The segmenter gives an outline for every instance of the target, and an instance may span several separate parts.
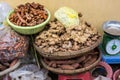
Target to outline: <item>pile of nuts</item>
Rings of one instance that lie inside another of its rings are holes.
[[[12,67],[16,64],[18,60],[16,59],[14,60],[9,62],[5,62],[5,63],[0,62],[0,71],[2,71],[8,68]]]
[[[92,64],[98,59],[99,53],[98,51],[94,50],[91,51],[87,53],[89,54],[84,55],[80,57],[71,59],[63,60],[57,60],[47,59],[45,58],[43,59],[46,64],[50,67],[51,67],[62,70],[73,70],[86,67]]]
[[[1,37],[0,40],[0,63],[3,63],[11,61],[17,58],[24,57],[25,55],[26,52],[27,54],[28,46],[29,42],[27,37],[26,36],[22,36],[18,34],[12,30],[11,29],[9,33],[9,31],[5,34],[3,35],[5,36],[0,36]]]
[[[98,38],[99,40],[100,36],[96,29],[86,22],[87,21],[80,20],[80,24],[77,26],[73,26],[66,28],[58,21],[56,20],[49,22],[49,25],[47,25],[45,30],[43,32],[39,33],[39,34],[35,39],[35,44],[45,52],[48,53],[59,52],[59,51],[63,52],[68,51],[76,51],[90,46],[94,44],[97,40]]]
[[[39,24],[43,22],[47,19],[48,15],[47,11],[44,9],[44,6],[39,4],[40,3],[36,3],[32,2],[34,3],[27,3],[24,5],[22,4],[18,6],[10,16],[9,19],[13,24],[20,26],[33,26]]]

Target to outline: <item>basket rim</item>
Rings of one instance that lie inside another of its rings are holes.
[[[93,64],[83,68],[81,68],[74,70],[60,70],[50,67],[44,62],[42,58],[40,60],[43,66],[44,67],[49,70],[56,73],[61,74],[70,74],[68,75],[73,74],[75,74],[84,72],[89,70],[96,66],[100,61],[101,59],[101,55],[102,57],[101,53],[99,53],[99,57],[98,58]]]
[[[15,65],[11,67],[6,69],[6,70],[0,72],[0,76],[2,76],[14,70],[20,66],[21,62],[21,60],[18,60],[16,64]]]
[[[91,46],[84,48],[80,50],[74,51],[61,52],[47,53],[45,52],[37,46],[38,45],[33,44],[35,48],[41,56],[48,58],[55,59],[67,59],[72,58],[83,55],[84,54],[85,54],[90,51],[97,47],[101,42],[102,38],[102,36],[100,36],[95,43]]]

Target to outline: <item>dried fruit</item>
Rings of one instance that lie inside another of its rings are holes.
[[[32,2],[33,3],[28,3],[19,5],[10,16],[9,20],[14,24],[20,26],[25,26],[23,27],[28,26],[33,26],[39,24],[43,22],[47,19],[48,15],[47,11],[44,9],[44,6],[38,3]]]

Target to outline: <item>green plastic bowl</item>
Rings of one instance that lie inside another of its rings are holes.
[[[49,22],[51,15],[48,9],[45,8],[45,10],[46,10],[48,14],[48,18],[43,22],[37,25],[33,26],[18,26],[12,23],[12,21],[11,23],[9,19],[10,15],[14,12],[14,10],[10,11],[10,12],[7,17],[7,23],[17,32],[22,34],[29,35],[35,34],[39,32],[44,29],[45,25]]]

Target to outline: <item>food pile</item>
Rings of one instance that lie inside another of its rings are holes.
[[[79,25],[65,26],[62,22],[62,20],[60,23],[60,20],[56,18],[47,25],[46,25],[45,29],[36,36],[35,39],[34,45],[37,50],[43,58],[41,59],[41,63],[42,63],[44,67],[51,71],[58,73],[65,74],[73,74],[83,72],[83,70],[81,72],[81,69],[87,68],[87,70],[89,70],[96,65],[97,65],[97,62],[99,62],[101,56],[99,51],[96,47],[98,46],[96,45],[96,46],[92,48],[92,44],[94,46],[101,38],[100,34],[98,32],[95,27],[93,27],[81,18],[82,15],[80,14],[78,14],[80,20],[79,21]],[[70,16],[70,18],[75,17],[73,13],[73,16],[72,13],[68,12],[68,16],[66,13],[66,17],[62,16],[61,20],[62,19],[68,20],[66,18]],[[59,13],[62,15],[62,12],[59,12],[58,15],[59,15]],[[66,22],[69,23],[69,22],[70,21]],[[66,54],[68,53],[69,55]],[[80,51],[81,49],[81,53]],[[74,71],[75,70],[77,71]]]
[[[78,52],[79,57],[78,55],[76,58],[76,55],[71,58],[71,57],[69,59],[69,56],[71,56],[72,52],[73,51],[78,51],[79,53],[79,50],[89,47],[97,42],[97,40],[101,37],[97,31],[96,28],[93,27],[85,21],[81,20],[79,21],[80,16],[76,13],[77,14],[77,19],[76,16],[74,13],[70,13],[68,8],[68,13],[66,14],[66,18],[70,18],[65,20],[68,25],[71,22],[76,22],[76,18],[78,22],[78,24],[77,25],[69,26],[65,27],[59,19],[57,20],[57,18],[46,25],[44,30],[38,34],[36,34],[34,45],[38,47],[44,52],[42,53],[49,53],[51,54],[55,52],[65,52],[69,51],[71,54],[66,56],[68,57],[67,59],[60,59],[58,60],[49,58],[50,56],[47,58],[41,58],[42,62],[43,60],[45,64],[55,69],[64,70],[74,70],[87,67],[91,65],[95,62],[99,60],[100,54],[98,50],[94,49],[88,52],[86,50],[86,54],[83,54],[81,57]],[[0,36],[0,71],[2,71],[15,65],[20,58],[25,56],[25,52],[26,54],[28,49],[29,39],[25,36],[21,35],[17,33],[10,28],[8,27],[3,28],[5,29],[0,30],[1,35]],[[48,17],[47,9],[44,8],[44,6],[38,3],[33,2],[31,3],[27,2],[29,3],[18,5],[17,8],[14,9],[13,13],[10,14],[9,20],[15,25],[16,25],[24,27],[29,30],[27,27],[34,26],[39,24],[45,21]],[[26,65],[10,73],[9,75],[11,78],[11,80],[48,80],[49,77],[47,75],[48,72],[44,70],[40,70],[36,65],[32,64],[28,65]],[[35,49],[31,47],[31,52],[34,51],[35,59],[39,67],[38,60],[39,62]],[[65,19],[63,14],[63,16],[60,19]],[[33,37],[31,37],[31,41],[33,41]],[[33,31],[34,31],[34,29],[30,30]],[[33,46],[33,42],[32,45],[30,46]],[[21,30],[20,30],[21,32],[23,31]],[[73,18],[74,16],[74,20]]]
[[[79,25],[75,26],[70,26],[72,27],[65,28],[64,25],[63,25],[57,20],[56,20],[49,22],[49,23],[46,27],[44,31],[40,33],[39,34],[35,39],[35,44],[41,49],[45,52],[48,53],[52,53],[62,51],[60,52],[72,51],[76,51],[90,46],[94,44],[100,37],[100,36],[96,29],[89,24],[85,21],[81,20]]]
[[[10,16],[9,20],[14,24],[20,26],[33,26],[39,24],[43,22],[47,19],[48,15],[46,9],[45,11],[44,6],[38,3],[32,2],[33,3],[28,3],[19,5]]]
[[[5,70],[5,69],[10,67],[13,66],[14,63],[18,61],[15,60],[22,57],[24,57],[27,52],[28,48],[28,43],[29,45],[28,40],[29,39],[25,36],[23,36],[17,33],[12,30],[10,30],[12,29],[8,27],[4,27],[4,29],[0,30],[1,35],[0,36],[0,71]]]
[[[94,50],[91,51],[87,53],[89,54],[84,55],[80,57],[70,59],[62,60],[47,59],[45,58],[43,59],[46,64],[50,67],[52,67],[56,69],[63,70],[73,70],[86,67],[92,64],[98,59],[99,53],[98,51]]]
[[[1,43],[0,48],[0,62],[4,62],[12,60],[16,58],[25,56],[26,51],[27,53],[28,43],[28,38],[27,38],[24,36],[22,36],[18,34],[15,32],[11,31],[10,34],[8,34],[4,35],[1,39],[0,37],[0,45]]]

